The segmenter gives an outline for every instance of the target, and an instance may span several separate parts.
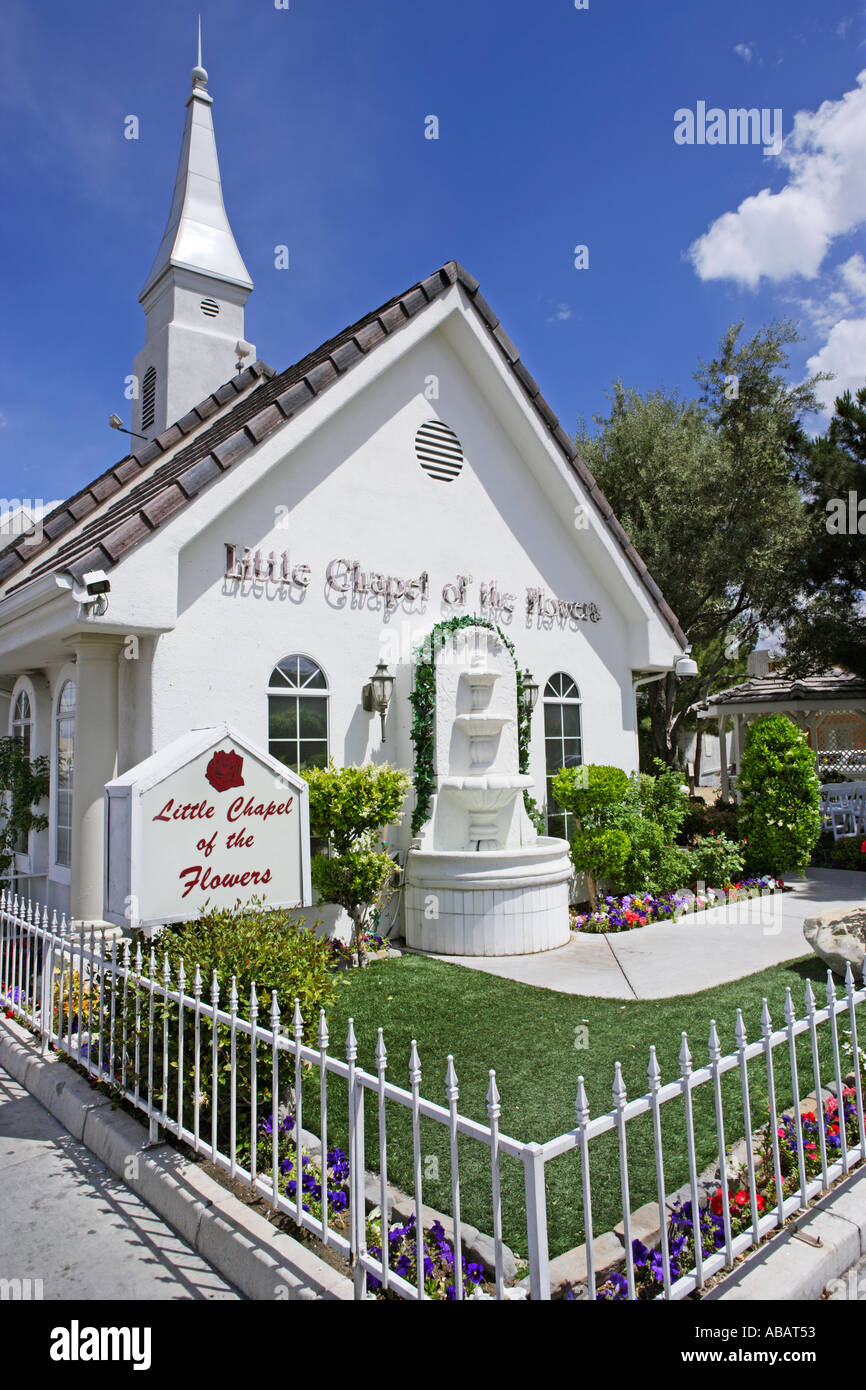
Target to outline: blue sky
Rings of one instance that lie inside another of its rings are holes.
[[[697,360],[711,356],[727,323],[743,318],[749,331],[781,313],[798,318],[806,340],[796,352],[793,376],[805,376],[808,362],[837,370],[842,385],[864,374],[863,113],[866,89],[866,30],[854,0],[729,0],[724,4],[597,0],[577,11],[573,0],[435,0],[294,0],[282,11],[269,0],[199,0],[225,198],[236,240],[257,287],[247,304],[246,331],[261,356],[279,370],[451,257],[472,271],[567,430],[605,408],[605,393],[616,376],[644,391],[664,384],[691,393]],[[4,2],[0,67],[0,253],[4,331],[0,336],[0,493],[36,499],[67,496],[123,455],[123,438],[106,428],[109,412],[129,416],[122,385],[145,335],[138,296],[167,221],[195,49],[196,3]],[[676,144],[674,114],[701,101],[709,108],[781,108],[785,144],[775,156],[754,144]],[[289,245],[291,269],[274,268],[274,246]],[[589,247],[589,269],[574,269],[574,246]],[[127,115],[139,116],[140,139],[123,138]],[[439,118],[439,140],[424,139],[425,116]]]

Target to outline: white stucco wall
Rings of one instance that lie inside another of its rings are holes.
[[[333,419],[184,547],[178,559],[178,616],[176,628],[158,639],[153,660],[153,744],[158,748],[194,724],[225,718],[259,742],[267,741],[267,684],[278,659],[296,650],[314,658],[329,678],[331,751],[338,763],[384,759],[412,767],[410,689],[412,649],[436,621],[456,613],[478,611],[479,584],[490,579],[516,596],[513,616],[500,614],[500,626],[515,644],[520,667],[529,666],[541,687],[560,668],[576,678],[583,698],[584,758],[632,768],[638,763],[625,622],[600,576],[584,562],[570,512],[558,515],[443,340],[421,345],[376,381],[353,407]],[[429,572],[430,602],[403,603],[387,617],[379,597],[364,601],[338,595],[326,585],[326,567],[339,558],[404,579]],[[224,581],[225,542],[288,554],[291,563],[310,566],[309,588]],[[422,471],[414,452],[414,434],[420,424],[436,414],[448,423],[462,442],[466,461],[458,480],[435,482]],[[602,615],[599,623],[526,619],[526,586],[541,587],[552,596],[596,603]],[[361,689],[382,655],[398,675],[382,747],[378,719],[360,708]],[[544,760],[542,714],[534,720],[532,771],[543,796]],[[441,590],[460,575],[472,575],[464,608],[443,604]],[[431,373],[439,377],[439,401],[424,399],[424,381]],[[128,679],[149,684],[143,664]],[[128,724],[128,739],[138,728],[138,716]],[[287,530],[273,523],[287,516]]]

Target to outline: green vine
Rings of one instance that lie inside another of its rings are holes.
[[[517,662],[514,645],[498,626],[489,620],[472,615],[461,615],[437,623],[415,652],[415,675],[414,688],[409,697],[413,710],[413,720],[411,734],[415,755],[413,782],[416,794],[416,804],[412,820],[412,832],[415,836],[429,819],[431,799],[436,787],[434,766],[435,688],[435,658],[450,633],[469,626],[480,626],[496,633],[510,653],[515,665],[518,714],[518,764],[520,773],[525,774],[529,771],[531,716],[523,701],[523,678]],[[544,830],[543,817],[537,804],[525,789],[524,803],[531,820],[541,834]]]

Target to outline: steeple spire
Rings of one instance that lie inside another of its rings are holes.
[[[244,338],[243,305],[254,286],[233,236],[224,205],[212,117],[213,98],[207,89],[208,75],[202,64],[200,16],[197,34],[197,61],[191,72],[192,89],[186,101],[187,114],[169,218],[160,246],[139,298],[146,315],[146,346],[135,360],[134,373],[139,382],[139,397],[133,401],[133,429],[149,435],[161,431],[234,375],[238,341]]]
[[[208,75],[201,62],[201,30],[199,17],[197,65],[191,71],[192,90],[187,100],[187,115],[172,204],[164,236],[140,296],[141,302],[170,265],[186,268],[243,286],[249,291],[253,286],[233,236],[224,206],[211,110],[213,99],[207,89]]]

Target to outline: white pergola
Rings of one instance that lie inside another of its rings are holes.
[[[728,800],[738,778],[747,724],[766,715],[781,713],[808,733],[817,764],[822,752],[820,741],[821,726],[829,715],[845,711],[854,711],[866,717],[866,682],[848,673],[833,674],[796,680],[778,674],[752,678],[740,685],[710,695],[697,712],[698,720],[718,719],[722,798]],[[866,771],[866,748],[858,752],[863,765],[860,772]],[[727,758],[729,724],[731,733],[731,758]],[[851,772],[856,773],[859,767],[852,762]]]

